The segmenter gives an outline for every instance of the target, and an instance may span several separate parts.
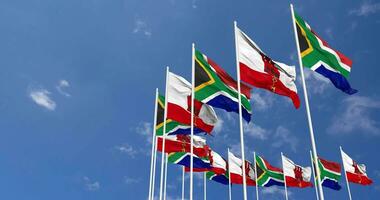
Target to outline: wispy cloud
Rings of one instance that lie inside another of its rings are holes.
[[[244,133],[248,134],[247,135],[257,139],[264,140],[265,140],[269,137],[267,136],[271,133],[269,131],[256,124],[252,123],[248,123],[250,124],[244,124]]]
[[[273,147],[278,148],[285,146],[285,145],[290,147],[292,151],[296,152],[296,149],[299,141],[298,140],[293,134],[291,134],[290,130],[282,126],[278,126],[276,130],[273,137],[276,139],[272,140],[275,142],[271,144]]]
[[[380,11],[380,3],[376,2],[377,3],[373,3],[370,1],[363,1],[358,8],[350,10],[349,13],[350,14],[351,14],[359,16],[367,16],[373,14],[374,14]]]
[[[305,69],[304,72],[305,78],[307,81],[307,88],[314,94],[323,94],[329,86],[330,82],[330,80],[329,80],[318,73],[308,69]],[[301,82],[301,78],[299,75],[299,83],[302,84]]]
[[[134,149],[131,145],[127,144],[122,144],[124,145],[115,146],[114,148],[121,153],[125,154],[132,158],[135,158],[135,156],[138,152],[138,151]]]
[[[333,39],[333,31],[331,27],[327,28],[326,27],[325,31],[324,31],[328,38]]]
[[[83,180],[85,185],[85,189],[89,191],[96,191],[100,189],[100,183],[97,181],[92,181],[89,177],[85,176],[84,178],[83,176]]]
[[[261,193],[264,195],[271,195],[271,196],[275,195],[279,195],[284,196],[285,194],[285,190],[281,188],[277,187],[264,187],[263,189],[262,187]],[[293,193],[288,190],[288,196],[291,196],[292,194]]]
[[[152,33],[150,29],[145,21],[141,19],[136,19],[134,23],[135,23],[134,27],[132,32],[135,34],[142,34],[147,37],[148,37],[148,38],[152,36]]]
[[[197,0],[192,0],[192,8],[195,9],[198,7],[197,4]]]
[[[266,91],[256,90],[255,91],[255,92],[251,94],[251,98],[253,103],[253,110],[262,111],[266,110],[272,106],[274,101],[274,96],[273,94]]]
[[[56,87],[57,91],[62,95],[68,97],[72,96],[71,95],[63,90],[65,90],[65,89],[70,87],[70,85],[68,81],[66,80],[60,80],[57,86]]]
[[[345,134],[350,133],[356,130],[360,132],[360,134],[367,133],[374,135],[379,135],[380,133],[379,122],[378,122],[372,118],[371,113],[375,110],[380,110],[380,100],[375,100],[371,98],[362,96],[350,96],[343,100],[343,105],[340,113],[333,117],[332,123],[328,129],[329,133],[338,135],[339,134]]]
[[[56,109],[56,103],[52,100],[50,96],[50,92],[48,90],[41,88],[39,89],[30,89],[29,94],[29,96],[36,104],[45,108],[48,110],[53,111]]]
[[[124,180],[125,183],[128,184],[136,184],[141,182],[141,178],[135,178],[129,177],[125,177]]]
[[[137,133],[145,137],[147,141],[150,145],[152,142],[152,123],[146,122],[141,122],[135,129],[136,133]]]
[[[218,134],[222,131],[224,120],[220,118],[218,118],[218,120],[214,127],[213,131],[217,134]]]

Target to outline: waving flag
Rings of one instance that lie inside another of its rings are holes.
[[[182,77],[178,76],[173,73],[169,72],[168,79],[168,105],[167,118],[185,124],[191,124],[191,84]],[[194,116],[194,121],[195,127],[199,128],[205,132],[210,133],[217,121],[217,117],[212,107],[202,103],[197,100],[194,104],[195,111]]]
[[[295,164],[293,161],[286,157],[282,155],[282,160],[283,170],[285,177],[286,183],[288,187],[302,187],[300,188],[307,187],[311,187],[312,183],[310,182],[311,176],[311,167],[303,167]]]
[[[243,161],[239,158],[238,158],[233,154],[230,151],[229,154],[229,158],[228,162],[229,166],[231,183],[236,184],[243,184],[243,171],[242,169],[243,165]],[[251,186],[255,186],[256,182],[255,181],[255,173],[253,168],[250,162],[246,161],[245,162],[245,166],[244,164],[246,175],[246,184]]]
[[[256,159],[257,179],[257,184],[260,186],[269,187],[274,185],[283,186],[284,186],[284,177],[283,172],[281,169],[271,166],[266,160],[261,157],[256,155]]]
[[[174,152],[168,154],[168,161],[171,163],[181,165],[186,167],[190,167],[190,165],[191,153],[187,152]],[[211,169],[211,165],[209,160],[207,156],[205,157],[201,157],[194,155],[193,156],[193,165],[194,169],[198,169],[204,171],[210,170]]]
[[[229,184],[228,175],[229,174],[217,174],[211,171],[207,171],[209,172],[206,172],[206,176],[209,180],[213,180],[214,181],[222,184],[227,185]]]
[[[166,123],[166,131],[167,135],[187,134],[191,133],[190,125],[182,124],[173,120],[167,118]],[[164,117],[165,103],[165,97],[161,95],[159,95],[157,102],[157,116],[156,131],[156,135],[158,136],[162,136],[163,134]],[[194,129],[194,133],[200,133],[203,131],[200,129],[195,127]]]
[[[165,139],[165,153],[182,152],[191,152],[191,145],[190,136],[184,135],[174,135],[172,136],[166,136]],[[193,139],[193,151],[195,155],[202,157],[208,157],[209,155],[210,148],[206,145],[206,143],[204,139],[198,136],[194,136]],[[159,135],[157,142],[157,150],[161,152],[162,150],[163,137]]]
[[[369,185],[373,183],[374,182],[370,179],[369,178],[366,173],[366,166],[363,164],[359,164],[357,163],[350,157],[344,152],[341,149],[341,152],[343,163],[344,168],[347,178],[349,182],[356,183],[362,185]]]
[[[354,94],[358,90],[352,89],[347,79],[351,70],[352,62],[350,59],[338,51],[331,48],[327,42],[322,39],[311,29],[310,25],[305,22],[299,15],[295,13],[295,17],[298,40],[300,52],[302,60],[303,66],[309,68],[314,71],[324,76],[329,79],[333,83],[335,87],[348,94]]]
[[[204,172],[211,171],[216,174],[218,174],[216,175],[225,174],[227,170],[227,164],[226,162],[219,154],[212,150],[209,150],[208,158],[210,161],[211,165],[211,169],[198,169],[194,168],[194,171],[199,172]],[[185,171],[188,172],[190,171],[190,168],[185,168]]]
[[[295,83],[296,78],[296,74],[295,67],[291,66],[278,62],[274,61],[265,54],[247,35],[240,30],[237,28],[236,34],[238,57],[239,64],[240,68],[240,72],[241,80],[247,83],[256,87],[266,89],[277,94],[289,97],[292,100],[295,107],[299,109],[300,101],[297,93],[297,89]]]
[[[339,186],[339,181],[341,177],[341,167],[339,163],[334,162],[325,160],[326,159],[318,158],[319,159],[319,163],[318,163],[321,175],[320,174],[320,179],[322,183],[322,186],[327,187],[334,190],[340,190],[341,188],[340,184]]]
[[[223,109],[229,112],[239,112],[238,105],[239,105],[238,98],[237,82],[228,74],[220,67],[213,61],[201,52],[197,50],[195,52],[195,98],[202,102],[217,108]],[[245,120],[249,122],[251,118],[251,106],[249,101],[250,95],[250,88],[242,83],[241,88],[242,115]]]

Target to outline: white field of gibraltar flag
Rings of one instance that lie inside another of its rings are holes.
[[[341,152],[343,163],[344,168],[347,178],[349,182],[355,183],[363,185],[368,185],[372,184],[373,181],[370,179],[369,178],[366,173],[366,166],[363,164],[358,164],[349,156],[342,150],[341,151]]]
[[[243,163],[241,159],[236,157],[233,153],[229,152],[228,153],[228,159],[229,157],[228,164],[229,166],[231,183],[236,184],[243,184],[243,172],[242,167]],[[251,164],[247,161],[246,162],[246,181],[247,185],[254,186],[256,185],[255,178],[254,170]]]
[[[284,156],[282,156],[282,160],[283,170],[286,181],[287,186],[290,187],[302,187],[300,188],[308,187],[312,187],[312,183],[310,182],[311,176],[311,168],[309,167],[304,167],[297,165],[291,160],[288,158]]]
[[[191,90],[192,86],[186,79],[173,73],[169,72],[168,77],[168,93],[168,105],[167,118],[184,124],[191,125]],[[194,115],[194,126],[200,129],[205,132],[210,133],[218,120],[215,112],[212,107],[195,100]]]

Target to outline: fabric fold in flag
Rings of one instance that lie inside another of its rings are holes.
[[[358,90],[351,88],[351,87],[347,79],[351,70],[352,62],[350,59],[338,51],[331,48],[328,43],[316,34],[309,24],[304,21],[299,15],[295,13],[294,16],[296,25],[296,29],[298,37],[299,48],[303,66],[312,70],[322,75],[327,78],[333,83],[335,87],[346,93],[350,95],[355,94]]]
[[[178,122],[184,124],[191,125],[191,89],[192,87],[190,83],[183,78],[173,73],[169,72],[168,79],[168,105],[167,118]],[[198,128],[205,132],[210,133],[213,129],[218,119],[212,107],[208,105],[202,103],[198,101],[195,101],[194,106],[194,125]]]
[[[285,178],[286,184],[289,187],[298,187],[302,188],[307,187],[312,187],[312,183],[310,182],[311,176],[311,167],[304,167],[297,165],[291,160],[285,156],[282,156],[282,160],[283,170]]]
[[[319,160],[318,164],[320,171],[320,179],[322,183],[322,186],[335,190],[340,190],[341,188],[339,181],[341,177],[341,167],[339,163],[334,162],[330,161],[320,158],[317,159]]]
[[[186,135],[175,135],[171,136],[166,136],[165,139],[165,153],[182,152],[190,152],[191,150],[191,145],[190,136]],[[194,154],[201,157],[207,157],[209,156],[210,148],[206,145],[206,141],[202,138],[198,136],[194,136],[193,139],[193,145],[194,143],[193,150]],[[157,140],[157,150],[161,152],[162,152],[163,137],[158,135]]]
[[[219,154],[212,150],[210,150],[208,155],[211,165],[211,169],[198,169],[194,168],[193,170],[196,172],[202,172],[211,171],[216,174],[218,175],[223,174],[225,174],[227,170],[227,164],[226,162]],[[185,171],[188,172],[190,171],[190,168],[185,168]]]
[[[224,174],[217,174],[211,171],[207,171],[209,172],[206,172],[206,178],[210,180],[212,180],[216,182],[220,183],[224,185],[228,185],[229,184],[228,175]]]
[[[243,172],[242,167],[246,167],[245,168],[246,176],[246,184],[249,186],[255,186],[256,184],[255,177],[255,173],[253,168],[250,162],[246,161],[244,163],[245,163],[244,166],[243,165],[243,161],[239,158],[238,158],[233,154],[230,151],[229,153],[229,157],[228,164],[229,166],[231,183],[234,184],[243,184]]]
[[[363,164],[359,164],[354,161],[350,156],[348,156],[345,152],[341,151],[343,163],[345,171],[348,181],[354,183],[362,185],[369,185],[373,183],[373,181],[367,176],[366,171],[366,166]]]
[[[190,167],[191,153],[187,152],[174,152],[168,154],[168,162],[175,164],[181,165],[186,167]],[[210,170],[211,169],[211,165],[209,160],[207,156],[206,157],[202,157],[194,155],[193,156],[193,167],[194,169],[198,169],[204,171]]]
[[[269,187],[276,185],[279,186],[284,186],[284,175],[282,170],[269,164],[265,159],[257,155],[256,156],[256,160],[257,178],[257,182],[258,186]]]
[[[202,102],[212,106],[218,108],[222,109],[228,112],[232,112],[239,113],[239,106],[238,97],[237,82],[215,62],[199,51],[197,49],[195,52],[195,98]],[[250,88],[244,84],[241,84],[241,89],[242,115],[245,120],[249,122],[251,118],[251,114],[250,95],[251,88]]]
[[[243,32],[237,28],[236,34],[238,57],[240,72],[241,80],[244,82],[256,87],[265,89],[280,95],[289,97],[292,101],[296,109],[300,107],[300,102],[295,82],[296,78],[296,72],[294,66],[289,66],[283,63],[277,62],[273,60],[269,57]]]

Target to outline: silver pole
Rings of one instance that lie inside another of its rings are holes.
[[[306,86],[303,69],[302,58],[301,58],[299,45],[295,19],[293,6],[294,5],[290,4],[292,17],[293,23],[294,34],[296,42],[298,56],[300,72],[301,72],[301,77],[304,94],[306,109],[308,121],[310,135],[314,159],[317,160],[317,152],[314,135],[312,122],[307,92]],[[319,188],[319,192],[321,200],[324,200],[323,190],[321,185],[320,176],[319,177],[320,171],[318,166],[316,170],[319,182],[318,186]]]
[[[287,190],[286,177],[284,172],[283,174],[284,182],[285,190],[285,194],[286,200],[288,200],[288,194]],[[284,157],[282,151],[281,153],[281,157],[283,170],[284,170]]]
[[[256,158],[256,154],[254,151],[254,163],[255,175],[256,189],[256,200],[259,200],[259,195],[258,186],[257,177],[257,173]]]
[[[228,147],[228,163],[227,161],[228,165],[228,173],[229,177],[228,175],[229,185],[229,200],[232,200],[232,196],[231,185],[231,180],[230,165],[230,158],[229,156],[230,152]]]
[[[191,146],[191,150],[190,169],[190,200],[193,200],[193,144],[194,126],[194,106],[195,90],[194,92],[195,84],[195,64],[194,60],[195,56],[195,45],[196,44],[192,43],[192,86],[191,105]]]
[[[343,151],[341,146],[340,145],[340,150],[343,166],[343,170],[344,168],[343,172],[344,171],[346,183],[349,197],[350,200],[352,200],[351,192],[350,189],[348,180],[346,170],[344,166],[343,155]]]
[[[155,176],[155,174],[153,168],[155,161],[155,143],[156,133],[157,115],[157,108],[158,92],[158,88],[156,88],[155,101],[154,118],[153,123],[152,140],[151,160],[150,172],[149,187],[149,195],[148,199],[152,200],[152,195],[154,188],[153,176]]]
[[[318,184],[316,179],[315,178],[316,175],[315,174],[314,163],[318,163],[318,161],[314,162],[316,161],[313,162],[312,150],[311,152],[310,150],[310,155],[312,170],[314,183],[317,184]],[[314,186],[317,199],[318,200],[319,200],[318,189],[317,187],[319,186],[316,185]],[[318,167],[317,165],[316,167]]]

